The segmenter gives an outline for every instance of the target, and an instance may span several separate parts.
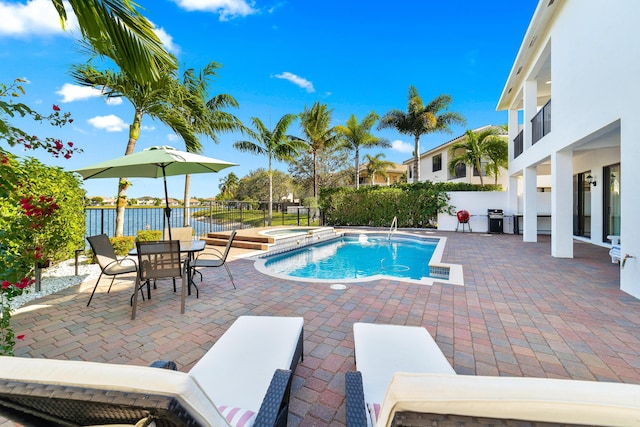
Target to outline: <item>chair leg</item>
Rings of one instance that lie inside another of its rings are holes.
[[[108,289],[107,293],[109,293],[113,284],[115,280],[115,276],[116,278],[115,274],[112,278],[112,280]]]
[[[233,279],[232,275],[228,266],[226,262],[225,261],[224,265],[226,269],[230,279],[235,290],[236,289],[237,289]]]
[[[137,293],[140,288],[139,283],[140,285],[140,281],[138,277],[136,277],[136,280],[134,286],[134,291],[132,305],[132,311],[131,320],[135,320],[136,311],[137,307]]]
[[[101,272],[92,292],[89,300],[87,304],[87,308],[89,306],[92,299],[96,290],[100,280],[102,276],[102,272]]]

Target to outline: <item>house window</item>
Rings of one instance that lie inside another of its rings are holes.
[[[487,163],[486,162],[482,162],[481,165],[481,167],[483,171],[483,176],[488,176],[486,172]],[[473,176],[480,176],[479,172],[476,166],[474,164],[473,171]]]
[[[441,170],[442,168],[442,154],[438,154],[438,155],[433,156],[432,161],[432,172],[436,172]]]
[[[456,165],[453,178],[461,178],[466,177],[466,164],[462,163],[460,163]]]

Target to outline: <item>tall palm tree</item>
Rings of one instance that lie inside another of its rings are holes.
[[[380,147],[387,148],[391,146],[387,139],[377,137],[371,134],[371,129],[379,117],[375,112],[370,112],[359,124],[357,118],[352,114],[348,120],[346,126],[339,125],[334,128],[339,137],[341,146],[347,149],[354,151],[355,163],[355,182],[356,188],[359,188],[359,169],[360,149],[375,147]]]
[[[251,118],[255,131],[248,132],[249,136],[256,142],[244,140],[234,143],[234,147],[239,150],[267,156],[268,160],[269,194],[268,221],[268,226],[272,225],[273,180],[273,173],[272,164],[273,160],[285,161],[289,160],[298,155],[299,151],[307,147],[301,139],[290,135],[286,135],[287,130],[291,123],[298,118],[296,114],[286,114],[277,123],[273,131],[269,130],[258,117]]]
[[[159,79],[167,69],[171,70],[177,68],[177,63],[175,57],[166,51],[155,32],[152,24],[136,10],[137,4],[129,0],[51,0],[60,17],[63,28],[68,18],[65,2],[70,6],[77,19],[83,39],[89,44],[95,53],[112,59],[119,68],[138,81],[153,80]]]
[[[498,130],[494,127],[477,132],[470,130],[466,131],[464,140],[452,144],[449,150],[450,152],[449,170],[453,175],[457,166],[462,165],[472,166],[479,172],[481,185],[484,185],[482,165],[482,160],[492,157],[493,163],[489,172],[493,172],[497,183],[497,176],[499,173],[499,167],[503,166],[506,162],[507,152],[508,149],[506,141],[498,136]]]
[[[159,79],[145,82],[140,82],[125,73],[108,70],[104,71],[97,70],[90,64],[72,66],[71,75],[79,84],[93,87],[100,88],[106,97],[123,97],[129,100],[134,108],[134,116],[130,126],[125,155],[132,154],[139,136],[143,116],[148,115],[162,122],[171,128],[184,141],[186,146],[191,149],[200,145],[196,131],[185,115],[180,109],[187,105],[199,105],[191,93],[181,84],[176,75],[175,71],[167,70]],[[124,212],[126,205],[126,190],[130,184],[125,177],[119,179],[118,189],[115,236],[124,236]]]
[[[306,139],[306,143],[309,151],[313,159],[313,177],[314,181],[313,192],[314,199],[318,197],[319,188],[318,183],[318,155],[325,150],[328,150],[336,146],[340,142],[333,127],[330,127],[331,116],[332,110],[328,109],[328,105],[315,102],[310,109],[305,106],[304,111],[300,113],[301,127]]]
[[[229,94],[219,94],[206,101],[211,80],[217,76],[216,71],[221,65],[215,62],[209,62],[197,75],[194,69],[187,69],[183,74],[183,85],[189,92],[191,96],[186,98],[184,104],[178,107],[196,134],[208,137],[215,143],[219,143],[218,134],[227,132],[244,131],[244,127],[238,118],[222,109],[229,107],[238,108],[240,104]],[[189,226],[190,194],[190,175],[186,174],[185,181],[183,207],[184,226]],[[203,150],[201,144],[198,140],[197,144],[186,144],[186,151],[199,153]]]
[[[406,113],[399,110],[391,110],[384,115],[379,122],[378,129],[389,128],[393,128],[403,134],[414,136],[414,149],[413,170],[414,182],[420,182],[420,164],[419,160],[420,152],[420,137],[423,135],[436,132],[441,132],[452,133],[450,126],[455,124],[464,125],[466,122],[463,116],[456,112],[442,111],[447,110],[452,100],[451,96],[443,94],[438,96],[425,105],[417,90],[414,86],[409,86],[408,95],[408,105]]]
[[[375,174],[377,173],[386,178],[388,177],[387,168],[394,165],[394,163],[389,161],[381,160],[385,157],[384,153],[379,153],[374,156],[367,154],[365,155],[366,165],[366,169],[368,174],[370,178],[371,185],[375,185]]]
[[[219,184],[219,188],[224,199],[231,199],[234,195],[239,185],[239,180],[237,176],[231,171],[227,176],[221,179]]]

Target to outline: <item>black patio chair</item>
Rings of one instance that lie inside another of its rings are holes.
[[[124,258],[118,259],[114,249],[106,233],[98,235],[86,237],[92,249],[98,264],[101,268],[101,272],[92,292],[89,300],[86,306],[89,306],[103,274],[104,275],[113,276],[107,293],[109,293],[116,276],[124,274],[137,273],[137,266],[134,260],[130,258]]]

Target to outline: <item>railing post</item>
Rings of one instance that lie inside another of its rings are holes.
[[[297,212],[297,226],[300,226],[300,210],[298,207]]]
[[[101,208],[101,234],[104,234],[104,208]]]

